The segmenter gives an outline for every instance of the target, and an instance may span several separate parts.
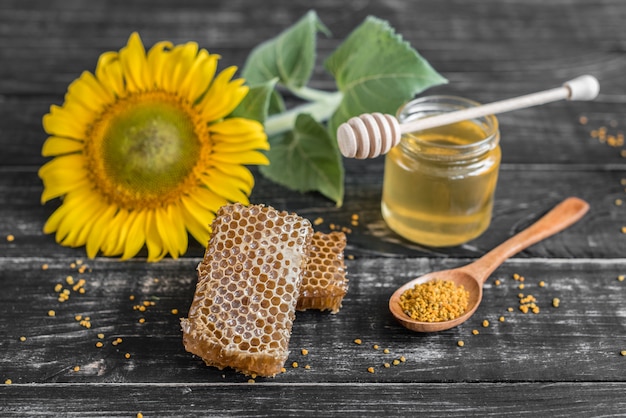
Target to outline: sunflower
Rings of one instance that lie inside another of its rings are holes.
[[[138,34],[132,33],[126,46],[118,52],[107,52],[101,55],[94,74],[85,71],[69,87],[62,106],[52,105],[42,124],[48,136],[42,148],[43,156],[54,157],[40,168],[39,175],[43,182],[42,204],[52,199],[61,198],[62,204],[51,214],[44,227],[44,233],[55,233],[57,243],[73,247],[86,246],[87,255],[92,258],[99,254],[127,259],[135,256],[145,245],[148,261],[156,261],[168,255],[175,259],[187,251],[189,234],[204,246],[209,240],[211,223],[221,205],[233,202],[247,203],[255,180],[246,165],[269,163],[261,151],[270,148],[262,123],[230,115],[249,91],[243,79],[233,79],[237,67],[229,67],[218,73],[217,66],[220,57],[198,47],[193,41],[178,46],[166,41],[155,44],[147,53]]]

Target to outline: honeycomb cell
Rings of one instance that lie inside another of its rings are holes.
[[[220,368],[231,367],[249,375],[272,376],[281,371],[288,355],[288,346],[297,303],[304,274],[307,267],[313,233],[310,222],[296,215],[278,211],[273,208],[260,205],[245,206],[240,204],[231,204],[220,208],[212,225],[213,234],[207,247],[204,258],[198,267],[198,282],[188,317],[181,319],[185,349],[201,357],[207,365]]]
[[[300,290],[297,306],[298,310],[314,309],[329,310],[333,313],[337,313],[340,309],[348,287],[348,281],[346,277],[346,269],[344,261],[344,251],[346,244],[346,235],[342,232],[335,231],[328,234],[315,231],[311,245],[311,252]]]

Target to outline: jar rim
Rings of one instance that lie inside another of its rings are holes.
[[[400,123],[410,120],[422,119],[420,117],[407,119],[402,116],[408,109],[417,110],[421,113],[431,113],[434,115],[472,107],[481,106],[479,102],[459,96],[449,95],[431,95],[414,99],[403,104],[397,111],[396,116]],[[482,117],[471,119],[480,123],[484,128],[485,138],[475,142],[461,145],[447,144],[436,144],[438,148],[453,150],[460,153],[470,152],[475,149],[484,147],[495,139],[499,142],[499,124],[495,115],[491,114]],[[415,142],[423,146],[433,146],[433,144],[422,140],[416,135],[411,135],[411,141]]]

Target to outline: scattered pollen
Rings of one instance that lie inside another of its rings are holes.
[[[458,342],[457,340],[457,344],[459,347],[463,347],[464,345],[464,341],[460,340]]]
[[[7,235],[6,238],[7,242],[13,242],[15,240],[15,236],[11,234]]]
[[[18,339],[22,342],[26,341],[27,338],[24,336],[22,336]]]
[[[375,371],[374,367],[370,367],[366,370],[370,373],[374,373]]]
[[[360,345],[362,344],[362,340],[360,339],[355,339],[354,342],[355,344]]]
[[[309,351],[306,349],[302,349],[301,352],[302,355],[304,356],[308,355]]]
[[[487,320],[483,320],[482,325],[482,326],[486,328],[487,327],[489,327],[489,321]]]
[[[48,312],[48,316],[53,317],[56,315],[55,311],[53,310],[49,310]]]
[[[103,343],[99,341],[98,342],[97,341],[95,345],[97,348],[101,348],[103,347]]]

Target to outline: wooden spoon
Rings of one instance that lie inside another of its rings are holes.
[[[589,209],[589,203],[575,197],[569,197],[560,203],[535,223],[498,246],[474,262],[459,268],[428,273],[407,283],[395,291],[389,302],[389,308],[394,317],[405,327],[416,332],[433,332],[445,330],[456,326],[468,320],[477,309],[481,301],[483,284],[495,269],[501,265],[505,260],[530,246],[567,228],[582,218]],[[435,279],[449,281],[462,286],[469,292],[469,298],[467,310],[460,316],[452,320],[437,322],[424,322],[411,319],[401,308],[399,303],[400,297],[404,292],[418,284],[424,283]]]

